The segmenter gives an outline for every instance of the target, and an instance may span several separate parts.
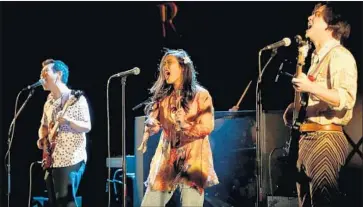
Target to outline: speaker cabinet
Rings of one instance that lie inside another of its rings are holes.
[[[346,161],[346,165],[350,167],[359,168],[363,168],[363,134],[362,129],[363,123],[362,119],[363,119],[362,109],[363,105],[362,96],[358,96],[357,99],[356,103],[353,110],[353,116],[351,120],[344,128],[345,133],[350,144],[349,147],[349,151],[350,153]]]

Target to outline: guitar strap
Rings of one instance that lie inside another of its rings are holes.
[[[323,67],[321,67],[322,64],[327,57],[330,56],[331,51],[334,51],[332,50],[338,47],[341,47],[341,45],[337,45],[333,47],[332,47],[320,61],[319,59],[319,62],[317,66],[310,72],[307,74],[309,75],[313,77],[314,77],[314,81],[316,79],[318,74],[322,71]]]
[[[70,90],[69,92],[67,92],[63,94],[62,93],[61,102],[61,108],[63,111],[63,108],[65,104],[69,99],[71,92]]]
[[[65,104],[69,98],[71,93],[71,89],[68,93],[68,91],[62,94],[61,93],[60,102],[59,106],[56,106],[57,110],[58,108],[59,110],[60,111],[56,110],[51,113],[58,113],[63,110]],[[56,122],[57,114],[56,114],[52,116],[52,119],[54,123]],[[55,101],[53,97],[53,99],[50,103],[53,105],[56,101],[56,99]]]

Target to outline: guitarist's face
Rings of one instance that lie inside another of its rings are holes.
[[[43,89],[47,91],[48,91],[55,87],[57,82],[62,80],[60,79],[61,77],[60,72],[55,72],[52,68],[54,64],[49,64],[45,66],[44,66],[41,72],[41,73],[40,77],[44,79],[45,81],[45,83],[43,85]]]
[[[321,33],[327,32],[328,25],[325,21],[324,18],[324,14],[326,6],[324,5],[314,9],[311,16],[308,17],[308,28],[306,31],[306,37],[308,37],[313,40],[317,38],[323,34]]]

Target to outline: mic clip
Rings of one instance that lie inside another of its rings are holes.
[[[280,65],[277,73],[275,79],[275,83],[277,83],[279,79],[280,76],[282,75],[292,78],[295,76],[287,72],[283,71],[284,63],[288,63],[288,64],[292,62],[290,62],[286,59],[280,64]]]
[[[149,98],[144,101],[140,103],[132,108],[132,111],[134,111],[140,108],[144,105],[145,105],[152,100]]]

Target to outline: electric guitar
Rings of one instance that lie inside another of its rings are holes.
[[[308,93],[302,93],[295,91],[294,101],[293,116],[292,125],[290,129],[290,139],[285,149],[286,153],[287,153],[289,162],[291,162],[291,165],[295,165],[298,157],[298,144],[301,133],[300,132],[300,125],[304,122],[306,115],[306,108],[308,104]],[[303,73],[303,68],[305,64],[305,58],[307,57],[310,46],[309,42],[302,40],[301,36],[297,35],[295,38],[298,44],[298,54],[295,78]]]
[[[56,122],[51,122],[48,127],[48,135],[43,140],[43,145],[42,162],[42,166],[43,170],[45,170],[51,168],[53,163],[52,155],[56,145],[56,139],[59,129],[60,124],[58,120],[54,121]],[[72,90],[71,93],[71,97],[68,99],[60,113],[60,117],[63,117],[67,111],[69,106],[73,105],[76,101],[78,101],[81,95],[83,95],[83,92],[79,90]]]

